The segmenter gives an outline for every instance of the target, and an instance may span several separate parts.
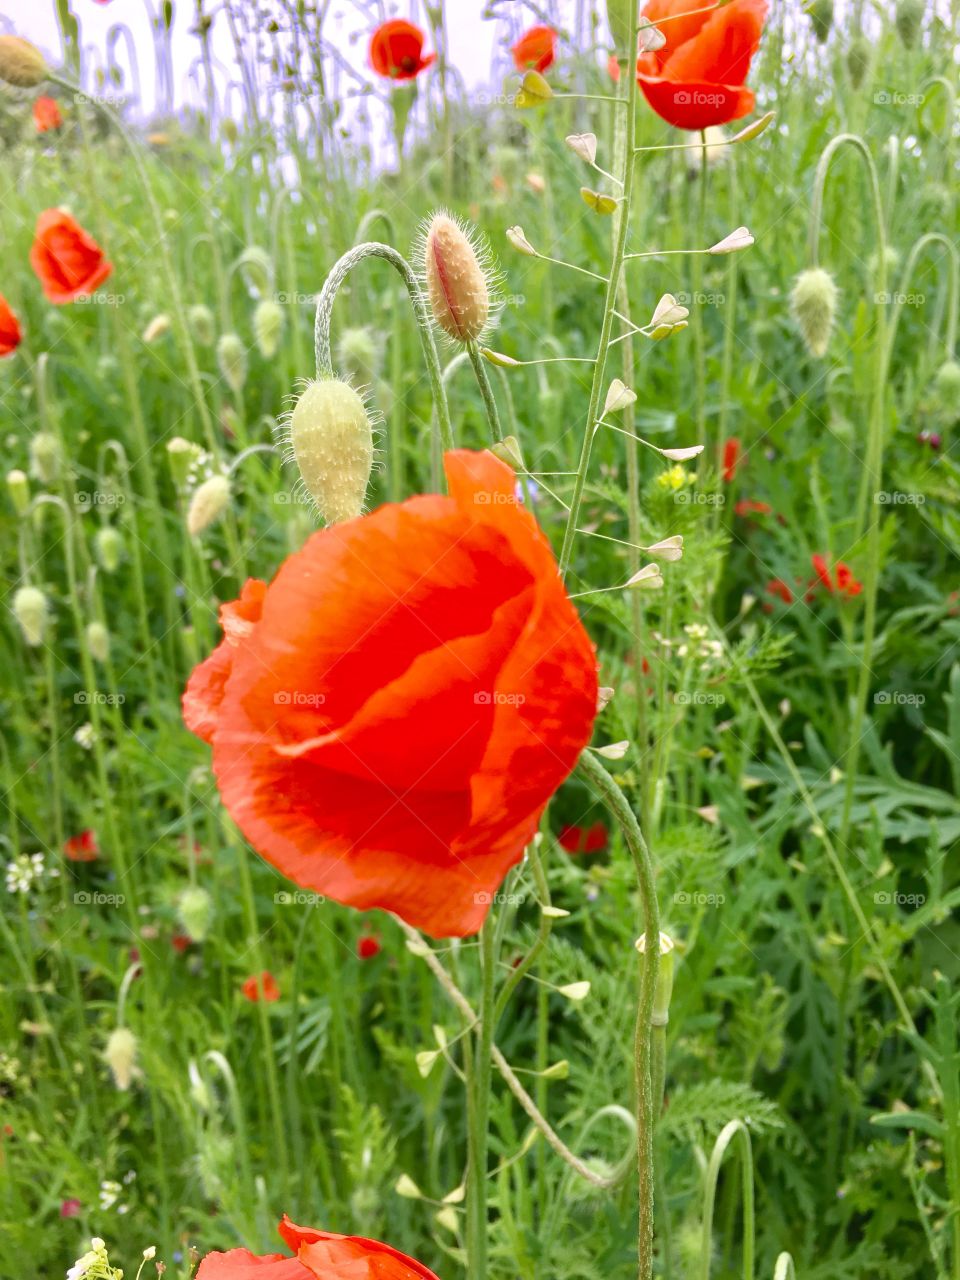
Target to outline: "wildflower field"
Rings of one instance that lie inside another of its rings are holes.
[[[0,15],[0,387],[4,439],[0,970],[0,1280],[653,1280],[960,1280],[960,592],[958,92],[960,8],[955,0],[220,0],[7,0]]]

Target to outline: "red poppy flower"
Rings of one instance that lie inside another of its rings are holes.
[[[722,478],[725,483],[729,483],[733,481],[737,470],[743,460],[740,441],[735,436],[724,442],[722,469]]]
[[[423,56],[424,32],[410,22],[400,19],[394,19],[381,24],[372,35],[369,53],[371,66],[381,76],[397,81],[412,80],[435,61],[436,53]]]
[[[597,702],[596,655],[563,586],[549,542],[515,495],[515,473],[490,453],[458,450],[445,455],[450,496],[424,495],[321,530],[286,561],[269,587],[249,582],[239,602],[222,610],[227,638],[191,678],[183,701],[186,725],[213,746],[213,768],[227,809],[256,850],[297,884],[353,907],[389,909],[437,938],[477,932],[495,891],[535,834],[545,804],[568,775],[591,734]]]
[[[0,357],[4,357],[13,353],[20,343],[22,336],[20,326],[16,316],[4,297],[0,294]]]
[[[76,1198],[69,1198],[62,1201],[60,1209],[60,1219],[70,1219],[78,1216],[82,1210],[82,1202]]]
[[[658,51],[641,54],[638,64],[638,81],[650,105],[664,120],[678,128],[698,130],[721,125],[748,115],[755,105],[754,93],[744,85],[753,55],[757,50],[768,9],[767,0],[732,0],[711,12],[704,10],[701,0],[650,0],[642,12],[651,22],[671,18],[660,29],[667,42]]]
[[[792,604],[794,599],[793,593],[788,584],[781,579],[776,578],[768,581],[765,588],[766,593],[771,595],[779,599],[786,604]]]
[[[811,560],[819,582],[831,593],[846,595],[852,597],[859,595],[862,590],[862,584],[854,576],[846,562],[838,561],[835,568],[835,580],[831,574],[825,558],[819,554],[813,554]]]
[[[245,998],[252,1002],[274,1002],[280,999],[280,991],[275,978],[270,972],[265,970],[259,975],[252,975],[243,982],[241,989]]]
[[[94,831],[90,829],[86,829],[78,834],[67,838],[64,843],[63,850],[67,859],[76,862],[88,862],[96,860],[100,852]]]
[[[188,935],[180,933],[176,933],[171,936],[171,945],[174,950],[181,954],[187,951],[192,944],[192,940]]]
[[[534,70],[543,73],[555,62],[557,36],[553,29],[545,25],[538,25],[525,32],[511,49],[516,67],[520,71]]]
[[[608,840],[608,831],[603,821],[598,821],[588,827],[584,827],[573,825],[563,827],[558,836],[558,842],[564,850],[572,854],[590,854],[602,851],[606,847]]]
[[[101,248],[77,223],[70,215],[59,209],[47,209],[39,215],[34,242],[29,255],[30,263],[42,286],[47,299],[57,305],[68,304],[81,295],[94,292],[112,272],[112,264],[107,261]]]
[[[747,499],[742,499],[736,503],[734,508],[736,516],[741,517],[748,517],[754,515],[767,515],[772,513],[772,508],[768,503],[760,501]]]
[[[34,100],[32,111],[36,129],[40,133],[58,129],[62,126],[62,117],[57,103],[53,98],[46,96],[40,96]]]
[[[366,960],[375,957],[382,949],[382,945],[377,937],[371,934],[364,934],[359,937],[357,945],[357,952],[358,958]]]

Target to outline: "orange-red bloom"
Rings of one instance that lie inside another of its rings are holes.
[[[382,945],[378,937],[372,934],[364,934],[359,937],[357,944],[357,957],[364,960],[374,958],[382,949]]]
[[[310,1280],[315,1277],[319,1280],[438,1280],[435,1274],[418,1261],[381,1242],[361,1237],[345,1236],[297,1226],[285,1214],[277,1229],[287,1246],[294,1251],[294,1257],[280,1254],[255,1255],[243,1248],[209,1254],[201,1261],[195,1280]]]
[[[76,862],[88,862],[96,860],[100,852],[94,831],[90,829],[86,829],[77,834],[66,839],[63,847],[64,853],[68,860]]]
[[[112,266],[97,243],[86,233],[70,215],[59,209],[47,209],[39,215],[34,242],[29,255],[30,263],[42,286],[48,301],[60,305],[74,301],[78,296],[94,292],[110,275]]]
[[[274,1002],[280,999],[280,990],[275,978],[270,972],[265,970],[259,975],[252,975],[243,982],[241,989],[245,998],[252,1002]]]
[[[792,590],[784,580],[777,578],[773,578],[768,581],[765,588],[766,593],[778,599],[788,605],[793,603],[794,597]]]
[[[41,133],[58,129],[62,126],[62,117],[57,103],[53,98],[46,96],[39,96],[34,101],[32,111],[35,124],[37,131]]]
[[[12,354],[21,342],[22,336],[18,319],[4,297],[0,294],[0,358]]]
[[[744,85],[753,55],[757,50],[768,9],[767,0],[733,0],[712,12],[703,10],[702,0],[649,0],[642,13],[652,22],[670,18],[660,29],[667,43],[657,51],[642,54],[638,62],[638,81],[651,107],[667,122],[682,129],[699,130],[728,123],[748,114],[755,107],[754,93]]]
[[[725,441],[723,451],[722,476],[724,483],[731,483],[735,477],[737,471],[743,460],[741,445],[739,439],[734,436]]]
[[[852,597],[859,595],[862,590],[862,583],[855,578],[849,566],[844,562],[838,561],[835,567],[835,579],[831,574],[825,558],[819,554],[814,554],[811,558],[814,569],[821,584],[832,594],[846,595]]]
[[[521,71],[534,70],[543,73],[555,62],[557,36],[553,29],[545,25],[538,25],[526,31],[513,46],[511,50],[517,69]]]
[[[372,35],[369,53],[371,66],[381,76],[398,81],[412,80],[435,61],[436,54],[423,55],[425,35],[417,26],[405,20],[395,19],[381,24]]]
[[[562,828],[558,836],[558,842],[564,850],[571,854],[596,853],[602,851],[608,843],[608,831],[603,821],[598,821],[588,827],[583,827],[575,825],[569,825]]]
[[[749,499],[741,499],[735,505],[735,515],[739,517],[749,517],[753,515],[767,515],[772,513],[772,507],[766,502]]]
[[[239,601],[221,611],[226,639],[192,675],[183,701],[186,725],[213,746],[213,766],[224,803],[250,842],[267,860],[300,885],[354,907],[387,909],[434,936],[462,936],[479,930],[494,892],[535,834],[545,804],[568,775],[591,735],[597,700],[596,655],[563,586],[549,542],[515,495],[515,473],[490,453],[459,450],[445,456],[450,496],[424,495],[321,530],[283,564],[270,586],[248,582]]]

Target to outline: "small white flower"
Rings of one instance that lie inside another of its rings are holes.
[[[87,750],[91,749],[96,739],[96,732],[92,724],[88,722],[77,729],[73,736],[74,740],[82,749]]]

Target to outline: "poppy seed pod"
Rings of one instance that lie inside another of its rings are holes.
[[[833,327],[838,296],[838,290],[832,276],[822,268],[816,267],[805,270],[796,278],[791,294],[791,308],[807,349],[813,356],[822,357],[826,353]]]
[[[208,933],[213,914],[213,901],[210,894],[203,888],[195,885],[187,888],[180,895],[177,906],[179,918],[187,934],[194,942],[199,943],[204,941]]]
[[[51,485],[56,482],[60,473],[62,455],[59,440],[52,432],[39,432],[31,439],[29,447],[30,467],[31,474],[44,484]]]
[[[109,633],[106,627],[102,622],[95,620],[88,624],[85,633],[87,646],[94,659],[98,662],[105,663],[109,657],[110,641]]]
[[[7,473],[6,482],[11,501],[18,516],[24,515],[29,505],[30,497],[29,481],[26,473],[19,469],[13,469]]]
[[[96,534],[94,544],[97,557],[102,567],[108,572],[115,572],[119,566],[123,552],[123,539],[117,530],[108,526],[100,529]]]
[[[136,1037],[128,1028],[118,1027],[111,1033],[104,1051],[104,1059],[109,1067],[116,1088],[121,1091],[128,1091],[134,1076],[138,1047]]]
[[[195,304],[188,309],[188,325],[195,340],[203,346],[211,346],[215,337],[215,323],[213,314],[208,306],[202,304]]]
[[[221,516],[229,501],[231,493],[230,481],[226,475],[219,474],[211,477],[199,485],[195,491],[188,508],[187,517],[187,528],[190,536],[195,537],[213,524]]]
[[[240,337],[232,332],[221,336],[218,342],[216,351],[218,364],[222,377],[233,393],[239,395],[243,388],[246,379],[247,367],[246,349]]]
[[[263,300],[258,305],[254,313],[253,326],[256,343],[261,355],[268,359],[276,353],[283,328],[284,317],[281,305],[271,300]]]
[[[360,516],[373,462],[373,433],[369,416],[360,395],[346,382],[333,378],[308,383],[289,419],[289,443],[304,484],[327,525]]]
[[[47,598],[40,589],[29,586],[23,586],[14,594],[12,609],[27,645],[31,647],[39,647],[43,642],[48,614]]]
[[[427,293],[435,322],[453,340],[465,344],[477,341],[487,323],[490,313],[490,293],[487,277],[472,243],[463,229],[452,217],[442,211],[434,214],[427,227],[423,246]]]
[[[34,87],[47,78],[48,70],[45,60],[39,49],[27,40],[13,35],[0,35],[0,79],[13,86],[23,88]]]

